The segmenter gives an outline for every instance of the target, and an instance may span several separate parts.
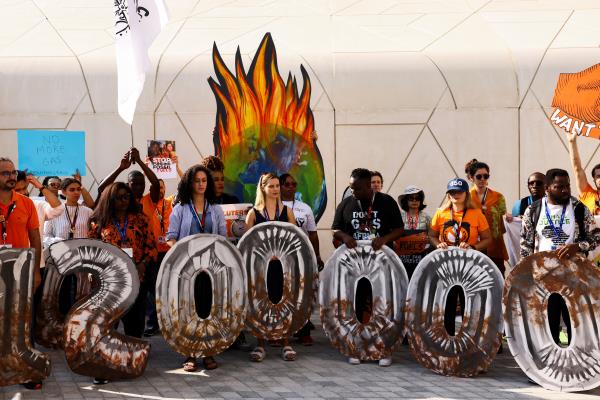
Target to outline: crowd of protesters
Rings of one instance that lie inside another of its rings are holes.
[[[241,203],[238,198],[225,192],[223,161],[211,155],[184,171],[180,169],[176,154],[170,154],[181,179],[175,194],[167,196],[164,184],[141,158],[138,149],[132,148],[126,152],[113,172],[100,182],[95,200],[83,185],[78,171],[71,177],[46,177],[42,182],[23,171],[17,171],[13,161],[0,156],[0,247],[35,248],[34,290],[39,290],[42,282],[42,250],[58,241],[82,238],[98,239],[123,249],[136,263],[141,288],[135,303],[122,318],[125,334],[136,337],[151,336],[159,332],[155,301],[155,284],[162,259],[171,247],[187,236],[205,233],[227,236],[224,212],[218,205]],[[425,191],[415,184],[408,185],[396,200],[384,192],[384,180],[381,173],[358,167],[350,173],[350,184],[336,210],[332,226],[334,244],[354,248],[359,240],[369,240],[376,251],[387,245],[401,257],[410,279],[419,260],[434,249],[446,249],[452,246],[480,251],[488,255],[503,276],[508,255],[503,238],[506,221],[522,218],[521,257],[540,251],[555,251],[560,258],[589,253],[600,242],[600,232],[592,217],[600,213],[600,165],[594,166],[590,185],[581,166],[575,135],[569,135],[569,148],[580,199],[572,198],[568,171],[553,168],[545,173],[535,172],[526,179],[530,195],[516,201],[509,213],[504,195],[490,187],[491,171],[489,164],[473,159],[465,165],[465,179],[454,177],[449,180],[441,206],[431,215],[426,212]],[[264,173],[258,181],[255,201],[246,218],[246,228],[270,221],[281,221],[296,224],[306,233],[315,251],[319,268],[323,268],[315,218],[310,206],[298,200],[296,176]],[[549,321],[554,341],[559,342],[561,316],[570,331],[565,302],[559,299],[550,305]],[[210,314],[205,306],[211,302],[210,283],[198,278],[195,283],[195,299],[198,315]],[[447,307],[446,330],[453,335],[456,304],[465,305],[464,296],[459,292],[451,295]],[[271,346],[282,346],[281,355],[284,360],[293,361],[298,357],[288,337]],[[250,359],[258,363],[266,357],[267,342],[258,337],[258,344],[250,353]],[[299,344],[312,345],[310,331],[314,328],[310,322],[296,334]],[[68,288],[60,302],[73,305],[74,280],[66,279],[63,285]],[[282,288],[281,275],[267,273],[268,287]],[[197,359],[187,358],[182,365],[186,371],[196,371]],[[217,369],[217,362],[212,356],[202,360],[205,369]],[[269,289],[270,300],[276,303],[282,294]],[[25,387],[36,389],[41,387],[41,382],[24,382]],[[235,343],[240,347],[248,347],[243,333]],[[379,360],[379,366],[389,366],[392,357]],[[368,307],[357,311],[359,319],[369,313]],[[127,182],[116,181],[128,169]],[[350,358],[349,363],[358,364],[361,360]],[[107,381],[96,378],[93,383],[101,384]],[[38,196],[30,196],[31,185]],[[134,163],[140,168],[129,170]]]

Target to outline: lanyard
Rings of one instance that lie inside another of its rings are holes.
[[[202,218],[199,218],[194,206],[193,206],[191,201],[188,205],[196,222],[199,226],[200,230],[200,232],[204,233],[206,216],[207,212],[207,200],[205,200],[202,214]]]
[[[451,218],[454,223],[455,242],[454,245],[457,246],[460,244],[460,237],[461,227],[464,219],[468,210],[468,209],[465,208],[462,215],[459,223],[457,223],[454,219],[454,215],[452,207],[451,210]]]
[[[375,198],[376,192],[374,192],[372,198],[371,203],[367,210],[367,213],[365,219],[365,231],[371,232],[371,221],[373,209],[374,200]],[[362,206],[361,200],[357,200],[361,213],[364,212]]]
[[[481,207],[484,212],[487,208],[485,204],[487,199],[488,192],[488,188],[486,186],[484,194],[482,197],[481,201],[482,207]]]
[[[7,235],[7,223],[10,216],[12,212],[16,207],[16,206],[15,202],[11,203],[8,209],[6,216],[0,214],[0,222],[2,229],[2,237],[3,243],[6,243]]]
[[[121,227],[117,219],[114,220],[114,223],[120,235],[122,244],[123,245],[127,243],[126,234],[128,223],[128,216],[126,216],[125,221],[123,227]]]
[[[76,206],[76,211],[75,211],[73,219],[71,220],[69,213],[68,207],[65,203],[65,209],[66,215],[70,225],[70,230],[68,235],[68,239],[73,239],[76,231],[76,224],[78,216],[79,205]]]
[[[165,205],[165,201],[166,200],[162,199],[162,209],[159,213],[158,202],[156,205],[156,210],[157,218],[159,219],[160,223],[161,233],[164,233],[164,219]]]
[[[561,217],[560,219],[560,223],[558,227],[555,226],[551,218],[550,214],[548,210],[547,200],[544,200],[545,210],[546,217],[556,239],[560,239],[560,233],[562,232],[562,228],[564,221],[565,216],[567,207],[567,205],[564,205],[562,211]]]
[[[413,219],[410,215],[408,211],[407,213],[407,217],[408,227],[410,229],[416,230],[418,227],[419,222],[420,218],[419,212],[417,212],[416,218]]]
[[[266,205],[265,206],[263,209],[263,214],[267,221],[272,221],[268,213]],[[280,215],[279,204],[280,203],[277,203],[276,208],[275,221],[279,220]]]

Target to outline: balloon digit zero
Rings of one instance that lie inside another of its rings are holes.
[[[322,273],[319,294],[320,312],[323,329],[333,345],[345,356],[358,358],[364,360],[377,360],[391,356],[394,344],[401,338],[404,318],[403,307],[406,297],[408,282],[407,274],[398,256],[385,245],[380,251],[374,251],[370,241],[358,241],[358,247],[348,250],[345,245],[340,246],[328,261]],[[372,307],[369,321],[363,324],[357,319],[355,299],[357,284],[363,278],[369,279],[372,289]]]
[[[185,238],[177,243],[167,254],[162,263],[156,283],[156,298],[161,331],[168,344],[176,351],[186,356],[197,357],[213,356],[220,353],[232,345],[243,327],[246,300],[245,291],[245,271],[240,253],[228,240],[217,235],[200,234]],[[208,273],[212,283],[212,305],[208,318],[201,318],[196,311],[194,283],[201,273]]]

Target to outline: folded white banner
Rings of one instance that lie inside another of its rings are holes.
[[[148,49],[163,27],[168,21],[168,13],[163,0],[114,0],[114,6],[117,62],[118,80],[118,113],[124,121],[131,125],[133,120],[137,101],[143,89],[146,73],[150,67],[150,61],[148,55]]]
[[[504,239],[506,247],[508,252],[509,258],[509,264],[512,269],[520,260],[520,234],[522,223],[521,219],[515,216],[512,221],[508,222],[503,218],[504,225],[506,229],[506,233],[504,235]]]

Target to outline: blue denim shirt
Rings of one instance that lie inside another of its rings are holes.
[[[191,235],[190,229],[194,220],[192,212],[189,208],[188,204],[180,204],[175,205],[170,216],[169,228],[166,236],[166,240],[170,240],[173,239],[178,240]],[[204,232],[226,236],[226,226],[225,217],[221,207],[214,205],[209,205],[207,217],[211,218],[211,223],[206,225],[211,230]]]

